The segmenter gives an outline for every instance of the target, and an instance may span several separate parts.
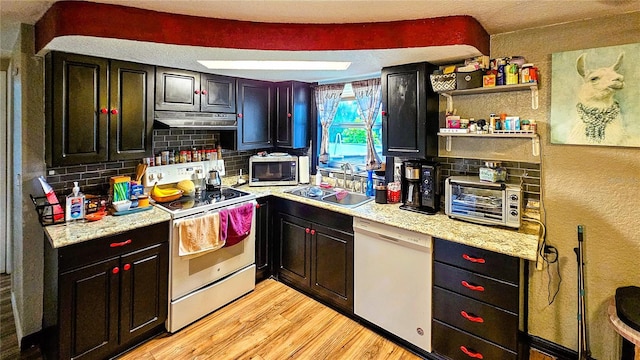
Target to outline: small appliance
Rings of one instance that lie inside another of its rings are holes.
[[[298,157],[285,153],[274,153],[268,154],[260,153],[249,158],[249,186],[266,186],[289,185],[298,185]]]
[[[450,217],[488,225],[496,225],[517,228],[521,226],[522,187],[518,184],[512,183],[497,183],[481,181],[477,176],[453,176],[445,179],[445,213]]]
[[[438,182],[439,167],[437,163],[421,160],[410,160],[402,163],[401,170],[401,196],[402,202],[401,209],[430,214],[436,213],[439,209],[440,197],[440,188]]]
[[[208,191],[219,192],[221,188],[221,179],[218,170],[214,169],[210,169],[208,175],[206,182],[206,191]]]

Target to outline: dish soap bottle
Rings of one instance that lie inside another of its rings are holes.
[[[65,218],[67,222],[71,221],[80,220],[84,218],[84,203],[85,197],[80,191],[78,184],[78,182],[74,182],[74,186],[70,195],[66,199],[66,216]]]
[[[368,170],[366,186],[366,195],[369,196],[374,196],[375,194],[373,182],[373,170]]]

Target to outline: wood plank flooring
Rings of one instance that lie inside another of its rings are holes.
[[[38,360],[43,358],[38,347],[33,347],[21,352],[19,346],[16,333],[15,322],[13,315],[11,301],[11,276],[6,274],[1,274],[0,277],[0,359],[5,360],[13,359],[30,360]]]
[[[399,359],[407,360],[419,359],[419,357],[350,319],[302,294],[274,280],[269,279],[257,284],[256,290],[233,303],[226,306],[223,311],[215,312],[174,334],[162,335],[119,357],[120,360],[141,359],[148,360],[243,359],[266,360],[297,359]]]

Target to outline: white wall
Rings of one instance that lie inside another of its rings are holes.
[[[28,194],[36,194],[37,176],[44,174],[46,169],[44,161],[44,88],[43,59],[35,56],[34,49],[34,26],[22,24],[20,33],[11,62],[12,104],[13,116],[12,121],[14,146],[12,150],[13,160],[12,188],[14,205],[12,209],[13,219],[11,228],[13,239],[13,253],[14,271],[12,275],[12,298],[18,338],[35,333],[41,329],[43,290],[43,265],[44,233],[37,219],[37,215]]]

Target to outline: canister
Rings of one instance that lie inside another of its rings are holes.
[[[386,204],[387,202],[387,186],[381,182],[374,188],[376,189],[375,194],[375,202],[381,204]]]

